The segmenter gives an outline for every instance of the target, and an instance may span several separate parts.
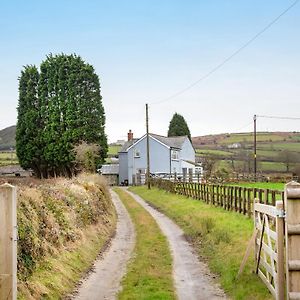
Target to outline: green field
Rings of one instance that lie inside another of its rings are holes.
[[[260,158],[261,158],[261,157],[270,159],[271,158],[277,158],[280,153],[279,151],[271,150],[257,150],[257,157]]]
[[[227,137],[222,140],[221,143],[222,144],[226,144],[241,143],[245,142],[247,143],[251,142],[252,143],[254,138],[253,137],[253,133],[242,133],[240,134],[231,134]],[[258,133],[257,136],[257,142],[270,141],[283,141],[283,137],[279,135],[267,133]]]
[[[263,161],[258,163],[258,167],[261,171],[266,172],[284,172],[286,171],[286,167],[284,163],[276,162],[267,162]]]
[[[147,191],[146,187],[135,187],[130,189],[138,194],[172,219],[183,229],[188,240],[192,243],[202,260],[207,261],[212,272],[218,274],[218,280],[225,291],[231,299],[254,299],[259,300],[272,299],[271,295],[264,284],[254,272],[255,268],[254,254],[251,253],[243,273],[238,280],[236,277],[249,241],[253,231],[253,220],[242,215],[209,205],[201,201],[192,200],[186,197],[168,193],[164,191],[153,188]]]
[[[193,143],[199,160],[201,161],[201,156],[207,159],[207,157],[214,158],[217,162],[214,169],[216,171],[221,168],[226,168],[230,172],[240,173],[241,172],[246,172],[246,168],[241,167],[244,161],[253,165],[253,132],[247,133],[240,133],[222,134],[202,136],[193,138]],[[258,163],[257,167],[258,172],[269,173],[286,173],[285,161],[287,156],[288,155],[293,163],[290,166],[289,171],[289,175],[296,170],[298,160],[300,164],[300,132],[257,132],[257,153]],[[238,148],[228,148],[230,145],[235,143],[239,143]],[[284,155],[282,150],[287,150],[291,153]],[[234,164],[230,163],[230,160],[234,160]],[[228,162],[224,161],[228,159]]]
[[[259,149],[267,150],[275,150],[279,151],[286,150],[300,152],[300,143],[296,143],[294,142],[292,143],[271,143],[273,144],[267,143],[262,143],[257,145],[258,150]]]
[[[18,159],[15,152],[0,152],[0,166],[15,164],[18,164]]]
[[[229,157],[233,155],[233,153],[226,151],[221,150],[207,149],[196,149],[196,154],[212,155]]]
[[[108,155],[112,156],[117,155],[121,148],[121,146],[119,145],[109,145],[108,151]]]
[[[251,183],[246,182],[242,182],[235,185],[249,188],[272,189],[273,190],[278,190],[283,191],[285,183],[280,183],[262,182],[251,182]]]

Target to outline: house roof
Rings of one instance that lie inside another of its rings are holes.
[[[171,137],[167,137],[155,134],[149,133],[149,135],[153,138],[157,140],[168,147],[173,148],[181,149],[182,146],[187,137],[188,136],[181,136]],[[145,137],[147,135],[145,135],[139,139],[134,139],[131,141],[127,141],[123,146],[119,152],[127,152],[128,148],[132,146],[132,145]]]
[[[181,149],[182,146],[187,137],[188,136],[181,136],[169,137],[165,137],[160,135],[154,134],[150,134],[150,135],[158,140],[164,144],[172,148],[176,148]]]
[[[126,141],[122,147],[121,148],[119,152],[127,152],[127,149],[137,141],[140,139],[134,139],[130,141]]]
[[[197,167],[201,167],[202,166],[201,163],[197,163],[189,160],[184,160],[184,161]]]

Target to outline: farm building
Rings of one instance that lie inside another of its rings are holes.
[[[187,136],[171,137],[167,137],[150,133],[149,136],[150,162],[150,174],[167,174],[178,173],[189,174],[197,172],[202,172],[202,168],[195,163],[195,151],[191,142]],[[133,139],[133,133],[129,130],[128,137],[128,141],[124,144],[119,153],[119,184],[135,184],[137,179],[141,175],[146,174],[147,166],[146,143],[146,134],[138,139]]]
[[[101,169],[98,170],[102,176],[103,175],[106,178],[109,185],[116,185],[118,184],[119,170],[119,164],[105,164],[107,165],[102,165]]]

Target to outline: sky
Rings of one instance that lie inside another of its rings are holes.
[[[149,124],[151,132],[166,135],[172,115],[176,112],[184,116],[193,136],[219,133],[252,131],[253,115],[300,117],[300,1],[252,43],[207,78],[177,97],[161,102],[204,76],[238,49],[295,1],[261,0],[242,1],[234,0],[213,0],[209,1],[189,0],[117,0],[113,1],[91,0],[6,1],[0,0],[0,129],[16,124],[18,97],[18,78],[24,65],[31,64],[39,65],[49,53],[77,53],[88,63],[93,65],[100,79],[101,89],[106,116],[106,132],[110,142],[126,138],[129,128],[137,138],[145,133],[145,104],[149,103]],[[257,124],[258,131],[300,131],[300,121],[259,118]]]

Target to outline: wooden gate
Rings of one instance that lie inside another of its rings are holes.
[[[0,185],[0,300],[15,300],[17,293],[17,231],[16,208],[16,188],[8,184]]]
[[[277,201],[276,206],[274,206],[258,203],[258,199],[255,199],[254,208],[254,218],[256,233],[257,231],[255,242],[255,256],[257,264],[256,272],[271,292],[275,299],[284,299],[285,290],[284,263],[284,219],[283,201]]]
[[[300,184],[296,182],[291,182],[285,185],[284,201],[277,201],[275,206],[268,205],[260,203],[255,198],[254,209],[254,218],[256,234],[255,245],[255,256],[257,264],[256,272],[264,282],[275,298],[281,300],[285,299],[285,292],[288,300],[300,300]]]

